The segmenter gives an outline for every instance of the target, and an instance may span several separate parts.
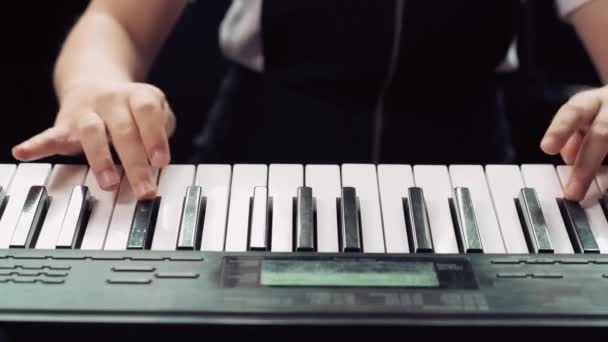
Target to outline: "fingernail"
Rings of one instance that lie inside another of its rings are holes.
[[[153,196],[156,192],[155,186],[150,183],[146,181],[142,181],[137,184],[135,188],[136,192],[136,196],[139,198],[144,198]]]
[[[166,161],[167,157],[166,154],[160,149],[154,149],[151,155],[151,162],[152,166],[156,167],[160,167],[165,165],[168,162]]]
[[[586,190],[581,182],[574,180],[568,184],[568,185],[566,189],[566,195],[572,199],[576,199],[580,198],[584,194]]]
[[[101,172],[100,177],[101,186],[105,188],[110,188],[116,185],[120,182],[120,178],[116,172],[111,170],[106,170]]]

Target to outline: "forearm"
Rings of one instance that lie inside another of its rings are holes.
[[[571,19],[574,26],[585,46],[589,54],[592,59],[596,69],[604,84],[608,84],[608,0],[593,0],[583,6],[573,14]]]

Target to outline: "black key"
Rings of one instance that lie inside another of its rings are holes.
[[[8,196],[7,196],[5,191],[1,185],[0,188],[0,218],[1,218],[5,208],[8,201]]]
[[[522,188],[517,201],[517,207],[524,230],[529,249],[533,253],[554,253],[547,226],[535,189],[531,188]]]
[[[453,214],[460,250],[464,253],[483,253],[483,249],[473,204],[470,192],[468,188],[460,187],[454,188],[454,197],[451,201],[451,209],[453,210]]]
[[[129,237],[127,245],[127,249],[134,249],[138,250],[149,249],[151,248],[152,240],[160,203],[162,197],[156,197],[152,199],[147,199],[138,201],[135,209]]]
[[[56,248],[74,249],[79,247],[83,236],[90,211],[90,193],[88,187],[84,186],[76,186],[73,190],[63,219],[62,226],[56,244]]]
[[[360,219],[358,201],[356,194],[356,189],[353,187],[342,187],[342,198],[338,199],[338,203],[340,230],[340,243],[342,252],[362,252],[363,250],[361,235]]]
[[[11,241],[10,248],[34,248],[43,222],[48,208],[48,197],[47,192],[44,186],[32,186],[29,191],[19,218]]]
[[[249,236],[249,250],[254,251],[265,251],[269,250],[268,218],[269,214],[268,197],[267,187],[256,187],[254,190],[254,194],[251,200]]]
[[[581,205],[577,202],[559,198],[558,197],[557,201],[569,235],[576,253],[600,253],[599,247],[594,237],[585,212]]]
[[[179,235],[177,245],[177,250],[196,250],[200,249],[202,229],[202,223],[204,219],[205,206],[204,199],[202,195],[202,188],[199,186],[188,186],[184,200],[182,213],[179,230]]]
[[[423,189],[419,187],[412,187],[408,189],[408,198],[404,198],[404,205],[406,214],[408,235],[410,243],[410,249],[415,253],[433,253],[433,247],[428,214],[424,197]]]
[[[297,191],[296,208],[296,217],[295,221],[296,233],[295,251],[315,251],[315,238],[314,215],[312,188],[308,187],[299,187]]]

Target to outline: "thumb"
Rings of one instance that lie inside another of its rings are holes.
[[[80,144],[76,141],[72,141],[68,138],[69,134],[69,130],[59,126],[54,126],[36,135],[16,146],[12,150],[13,157],[18,160],[27,161],[44,158],[54,155],[70,155],[78,153],[81,149]]]

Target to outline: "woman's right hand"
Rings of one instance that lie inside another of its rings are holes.
[[[156,183],[152,176],[152,168],[160,168],[170,163],[170,153],[168,139],[175,131],[175,117],[162,91],[150,84],[126,82],[87,81],[74,84],[62,93],[60,110],[52,127],[14,147],[12,152],[15,158],[22,161],[30,161],[54,155],[73,155],[84,152],[101,188],[107,190],[116,189],[120,182],[120,175],[112,158],[110,143],[114,146],[136,198],[147,198],[156,195]]]

